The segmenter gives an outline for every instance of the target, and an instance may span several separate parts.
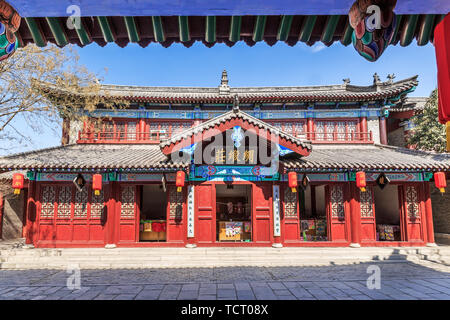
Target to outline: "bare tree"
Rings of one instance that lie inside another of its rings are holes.
[[[18,49],[16,53],[8,59],[0,63],[0,150],[11,149],[18,146],[28,147],[33,145],[31,137],[37,134],[42,134],[46,129],[51,128],[55,134],[60,134],[62,119],[75,120],[87,120],[87,112],[91,112],[100,106],[104,108],[114,108],[118,102],[108,98],[108,94],[102,90],[99,77],[79,64],[79,57],[69,45],[62,49],[52,45],[42,48],[33,45],[29,45],[24,48]]]

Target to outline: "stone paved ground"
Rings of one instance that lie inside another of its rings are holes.
[[[202,268],[152,269],[81,270],[81,290],[69,290],[66,285],[67,279],[71,274],[60,270],[0,270],[0,300],[22,299],[87,300],[131,299],[190,300],[231,300],[235,299],[246,300],[296,300],[336,299],[341,300],[397,299],[419,299],[450,300],[450,267],[430,262],[397,262],[359,263],[358,264],[302,267],[248,267]],[[371,265],[377,265],[381,271],[381,289],[368,290],[366,283],[368,277],[367,268]]]

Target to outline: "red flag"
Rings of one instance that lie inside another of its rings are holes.
[[[436,26],[434,33],[434,42],[436,55],[438,74],[438,84],[439,106],[439,121],[444,124],[450,120],[450,14],[447,14],[445,18]]]

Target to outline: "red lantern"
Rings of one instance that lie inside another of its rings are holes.
[[[178,171],[176,176],[176,180],[177,192],[181,192],[182,191],[182,187],[184,187],[185,183],[185,172],[183,171]]]
[[[96,196],[99,196],[102,189],[102,175],[100,174],[94,174],[93,177],[93,183],[92,187]]]
[[[20,173],[15,173],[13,176],[12,186],[14,190],[14,194],[20,194],[21,189],[23,189],[24,185],[24,175]]]
[[[441,193],[445,193],[445,189],[447,185],[446,180],[446,176],[444,172],[437,172],[435,173],[434,174],[435,186],[439,189]]]
[[[298,181],[297,174],[296,172],[289,172],[288,175],[288,180],[289,186],[292,190],[292,192],[296,192],[296,189],[298,185]]]
[[[356,173],[356,184],[359,189],[363,192],[366,192],[366,177],[365,172],[360,171]]]

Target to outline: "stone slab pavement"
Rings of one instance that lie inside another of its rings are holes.
[[[450,300],[450,267],[445,265],[425,262],[377,262],[340,265],[289,267],[226,267],[204,268],[118,269],[79,270],[79,286],[75,277],[78,271],[70,270],[0,270],[0,300],[169,300],[372,300],[376,299],[387,300]],[[367,280],[374,272],[368,273],[368,269],[379,268],[380,289],[368,289]]]

